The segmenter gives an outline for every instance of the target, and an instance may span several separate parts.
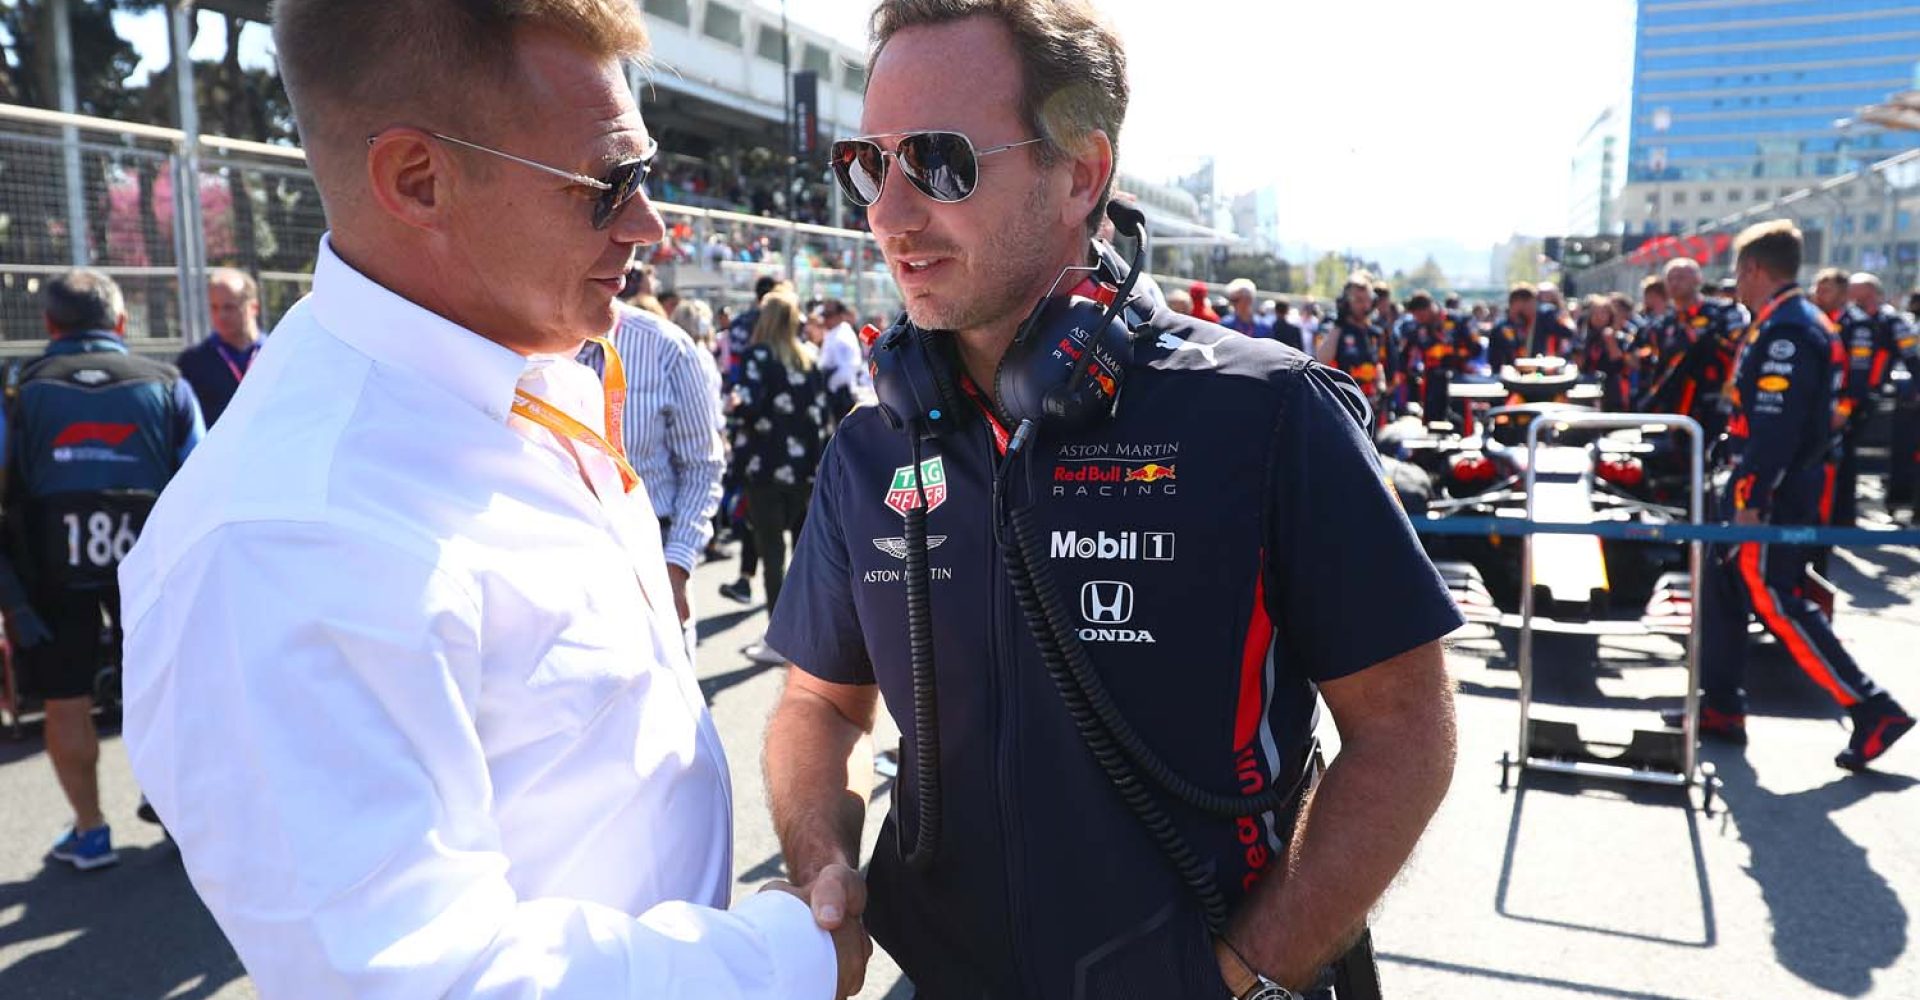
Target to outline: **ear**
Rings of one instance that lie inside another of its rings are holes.
[[[128,319],[128,314],[124,311],[117,313],[113,332],[122,339],[125,338]]]
[[[422,131],[409,128],[394,128],[381,133],[369,144],[366,169],[369,190],[374,201],[387,215],[408,226],[421,229],[438,229],[444,216],[453,169],[451,153]]]
[[[1095,129],[1085,138],[1069,162],[1070,187],[1063,211],[1069,218],[1063,218],[1062,223],[1083,224],[1108,189],[1114,170],[1114,157],[1112,139],[1102,130]]]

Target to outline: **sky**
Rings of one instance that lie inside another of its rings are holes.
[[[1558,235],[1567,223],[1571,156],[1577,141],[1603,109],[1626,98],[1630,89],[1634,10],[1632,0],[1375,0],[1365,3],[1305,0],[1094,0],[1115,23],[1127,45],[1133,97],[1120,145],[1123,170],[1146,178],[1171,181],[1213,155],[1222,197],[1273,184],[1279,195],[1283,244],[1296,259],[1302,244],[1316,251],[1461,243],[1478,253],[1514,234]],[[862,39],[869,0],[805,0],[790,7],[792,19],[849,40]],[[1415,257],[1382,261],[1390,268],[1418,265]]]
[[[1133,100],[1120,142],[1123,170],[1143,178],[1170,181],[1214,157],[1218,192],[1224,197],[1270,185],[1278,191],[1284,253],[1359,250],[1392,268],[1412,268],[1427,251],[1448,247],[1483,260],[1486,248],[1511,236],[1559,234],[1568,214],[1570,161],[1576,142],[1600,112],[1629,93],[1633,32],[1633,0],[1373,0],[1367,3],[1313,0],[1094,0],[1117,26],[1128,47]],[[789,16],[796,22],[861,45],[872,0],[793,0]],[[123,18],[122,29],[151,60],[165,62],[165,23],[153,15]],[[193,52],[196,58],[217,56],[225,42],[218,18],[207,15]],[[242,48],[248,62],[266,59],[266,28],[252,25]]]

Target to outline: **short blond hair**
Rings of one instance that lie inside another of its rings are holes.
[[[209,285],[222,285],[234,292],[243,302],[259,302],[259,288],[255,279],[246,271],[230,267],[218,267],[208,270]]]
[[[607,58],[642,58],[647,50],[647,35],[638,4],[630,0],[276,0],[271,11],[279,71],[292,103],[301,137],[324,198],[331,182],[347,176],[368,135],[396,122],[460,132],[486,111],[475,112],[476,96],[494,93],[511,83],[518,69],[516,38],[524,30],[549,30],[568,37],[592,55]]]
[[[1750,261],[1773,277],[1792,279],[1798,273],[1802,263],[1803,236],[1793,221],[1782,219],[1755,224],[1742,231],[1734,242],[1733,250],[1736,263]]]
[[[1238,294],[1243,292],[1249,296],[1254,296],[1257,290],[1253,282],[1246,278],[1237,278],[1230,281],[1226,286],[1224,291],[1229,300],[1233,298]]]

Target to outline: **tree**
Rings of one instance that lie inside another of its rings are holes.
[[[1508,283],[1536,283],[1542,280],[1540,261],[1542,246],[1539,240],[1521,240],[1511,250],[1508,262]]]
[[[1433,255],[1428,255],[1423,262],[1411,272],[1396,280],[1396,288],[1402,290],[1408,295],[1421,291],[1438,294],[1444,292],[1449,280]]]
[[[1343,290],[1346,278],[1350,270],[1348,260],[1338,253],[1327,252],[1314,262],[1310,292],[1313,297],[1328,300],[1338,298]]]
[[[1218,272],[1230,278],[1245,278],[1253,282],[1257,288],[1264,292],[1288,293],[1295,288],[1292,279],[1292,270],[1285,260],[1271,254],[1232,254],[1227,257]]]

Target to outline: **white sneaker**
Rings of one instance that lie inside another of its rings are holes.
[[[740,652],[755,664],[772,666],[783,665],[787,662],[786,658],[766,644],[764,639],[742,648]]]

